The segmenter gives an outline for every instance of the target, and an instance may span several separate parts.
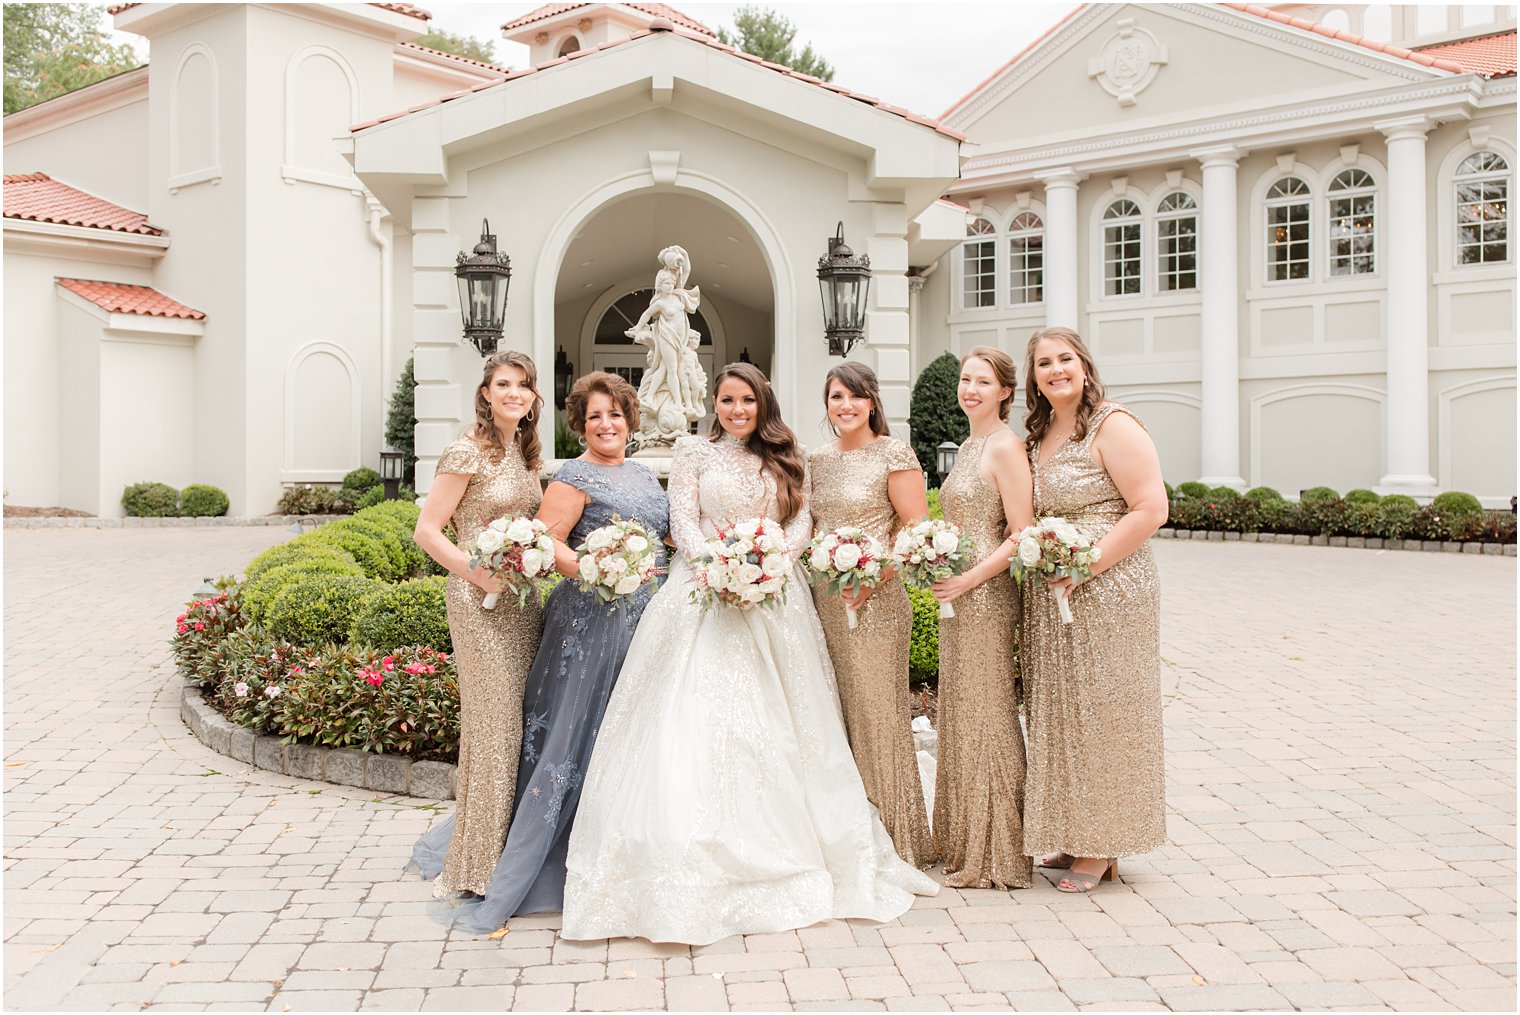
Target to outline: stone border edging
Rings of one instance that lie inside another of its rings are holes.
[[[1188,539],[1214,541],[1233,541],[1411,551],[1461,553],[1517,557],[1517,544],[1507,543],[1385,539],[1373,537],[1335,536],[1250,532],[1246,533],[1162,528],[1154,535],[1163,539]]]
[[[236,726],[205,702],[199,687],[189,680],[183,684],[180,716],[190,730],[209,749],[264,770],[288,776],[434,800],[453,800],[457,766],[450,763],[412,759],[396,755],[375,754],[348,748],[334,748],[282,743],[281,738]]]
[[[232,527],[255,526],[286,527],[299,522],[305,528],[314,528],[332,521],[352,516],[347,514],[325,514],[321,515],[289,515],[196,517],[186,516],[156,517],[69,517],[49,516],[27,517],[7,517],[3,519],[5,528],[135,528],[158,527]]]

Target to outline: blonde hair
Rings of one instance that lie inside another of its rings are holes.
[[[980,358],[992,369],[999,385],[1010,389],[1009,395],[998,403],[999,419],[1005,422],[1009,419],[1014,398],[1018,385],[1016,367],[1012,358],[1005,352],[994,347],[979,345],[969,350],[961,359],[961,367],[971,358]]]
[[[1077,416],[1072,438],[1079,441],[1085,438],[1091,418],[1105,398],[1105,391],[1092,355],[1076,331],[1068,327],[1054,326],[1035,331],[1028,343],[1026,357],[1026,411],[1024,424],[1027,431],[1026,444],[1030,449],[1037,448],[1050,427],[1053,417],[1053,406],[1038,389],[1034,368],[1036,350],[1041,341],[1048,339],[1061,341],[1073,350],[1082,366],[1084,374],[1083,391],[1077,407]]]

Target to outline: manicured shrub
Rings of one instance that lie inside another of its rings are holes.
[[[960,360],[951,353],[946,352],[926,366],[915,381],[911,398],[908,422],[912,432],[912,448],[929,476],[930,486],[939,487],[945,478],[937,473],[938,445],[947,440],[961,445],[969,434],[969,424],[959,405],[957,391],[960,373]]]
[[[262,624],[266,621],[269,608],[283,591],[292,585],[308,581],[317,576],[364,576],[362,569],[349,557],[340,558],[335,555],[314,553],[294,560],[290,563],[268,569],[244,585],[242,591],[243,609],[251,623]]]
[[[1339,494],[1331,488],[1323,486],[1318,486],[1301,491],[1300,498],[1300,503],[1315,503],[1339,500]]]
[[[391,556],[382,540],[368,533],[340,527],[335,522],[302,537],[316,544],[327,545],[339,548],[353,558],[368,578],[380,581],[393,581],[399,579]]]
[[[1312,535],[1332,535],[1342,532],[1346,505],[1336,492],[1326,487],[1317,487],[1303,492],[1300,498],[1298,515],[1300,531]]]
[[[230,506],[230,501],[226,493],[214,486],[202,484],[190,484],[180,493],[180,513],[186,516],[197,517],[219,517],[226,514]]]
[[[381,589],[381,584],[368,578],[346,575],[313,575],[309,579],[286,586],[267,610],[265,626],[272,637],[303,646],[342,643],[369,599]]]
[[[1341,522],[1341,534],[1359,537],[1377,537],[1381,530],[1381,520],[1377,503],[1361,500],[1355,501],[1349,500],[1350,494],[1344,502],[1344,511]]]
[[[935,519],[943,520],[944,517],[941,502],[939,489],[936,487],[927,490],[927,501],[930,518]]]
[[[1163,483],[1166,496],[1169,502],[1174,497],[1175,493],[1174,488],[1168,483],[1164,481]]]
[[[352,504],[373,487],[382,483],[380,474],[374,469],[362,466],[350,471],[345,475],[340,488],[340,497],[345,501]]]
[[[1180,484],[1176,489],[1176,494],[1196,499],[1202,499],[1207,497],[1210,489],[1207,485],[1197,481],[1191,481]]]
[[[424,552],[415,542],[414,532],[420,509],[412,500],[410,491],[403,491],[403,498],[378,503],[357,511],[353,520],[379,524],[396,540],[400,548],[401,574],[406,577],[414,577],[427,573],[429,560]]]
[[[371,487],[352,502],[356,512],[377,505],[385,500],[385,489],[383,484],[378,484]]]
[[[1241,498],[1240,492],[1228,486],[1216,486],[1209,489],[1208,497],[1218,502],[1236,500]]]
[[[1470,494],[1458,491],[1448,491],[1437,495],[1433,500],[1431,506],[1440,512],[1449,515],[1481,516],[1485,511],[1477,498]]]
[[[1378,506],[1378,536],[1387,539],[1402,539],[1412,536],[1415,516],[1419,509],[1418,504],[1411,498],[1404,495],[1390,495],[1382,498]]]
[[[373,516],[391,519],[410,536],[420,515],[420,506],[415,503],[414,495],[405,490],[403,492],[409,495],[368,506],[355,514],[367,517]]]
[[[337,491],[327,487],[302,484],[291,487],[284,491],[277,505],[277,512],[282,514],[299,515],[327,514],[347,512],[348,504],[342,500]]]
[[[323,557],[356,565],[356,560],[339,546],[312,540],[314,532],[304,534],[270,548],[255,556],[245,569],[245,579],[250,582],[271,569],[313,557]]]
[[[1377,505],[1381,498],[1373,491],[1359,488],[1347,492],[1343,499],[1348,505],[1356,504],[1371,505]]]
[[[384,435],[386,443],[405,453],[402,480],[408,486],[415,484],[415,467],[417,460],[414,450],[414,439],[417,422],[415,414],[415,384],[413,359],[409,357],[399,377],[388,407]]]
[[[166,484],[155,482],[141,482],[125,487],[121,502],[126,515],[134,517],[167,517],[177,515],[179,510],[179,492],[174,488]]]
[[[351,641],[359,645],[386,650],[409,646],[426,645],[445,652],[453,651],[446,614],[445,595],[446,578],[427,577],[409,580],[384,588],[370,600],[356,618],[350,632]]]
[[[371,538],[380,544],[391,563],[391,576],[373,575],[387,581],[398,581],[412,576],[414,564],[421,564],[408,549],[411,544],[410,532],[404,536],[394,521],[386,517],[372,515],[354,517],[339,520],[326,527],[342,532],[358,532]]]
[[[907,587],[913,614],[909,659],[910,680],[913,687],[925,682],[937,687],[939,661],[939,604],[930,591]]]
[[[1254,503],[1257,516],[1258,531],[1277,533],[1294,533],[1299,531],[1299,506],[1280,498],[1251,498],[1248,494],[1246,499]]]
[[[1259,502],[1266,501],[1279,501],[1283,500],[1282,496],[1276,489],[1266,486],[1258,486],[1248,490],[1244,495],[1247,499]]]

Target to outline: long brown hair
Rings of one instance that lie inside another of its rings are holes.
[[[1007,353],[994,347],[979,345],[969,350],[960,360],[963,367],[966,360],[974,357],[984,360],[992,370],[1000,387],[1006,387],[1010,389],[1009,395],[998,403],[999,419],[1006,423],[1009,418],[1018,383],[1015,363]]]
[[[880,393],[878,378],[870,367],[862,363],[846,361],[834,367],[827,373],[823,390],[824,405],[827,414],[830,389],[834,381],[839,381],[854,398],[869,398],[872,404],[868,420],[871,432],[877,436],[888,436],[890,431]]]
[[[792,430],[781,418],[778,401],[764,373],[752,364],[740,362],[727,365],[715,377],[713,383],[714,397],[723,379],[731,377],[739,380],[751,388],[756,398],[756,426],[748,441],[749,448],[760,458],[762,470],[769,470],[776,484],[777,506],[782,517],[778,519],[783,525],[795,518],[804,505],[805,459]],[[720,420],[715,420],[710,440],[717,443],[724,431]]]
[[[530,411],[519,420],[513,438],[519,445],[524,463],[531,472],[536,472],[542,465],[540,441],[535,424],[544,403],[537,387],[537,371],[533,360],[524,353],[510,350],[496,352],[484,360],[482,381],[476,390],[474,400],[476,420],[469,433],[474,440],[493,449],[497,461],[507,451],[493,420],[491,406],[486,394],[497,370],[503,367],[515,367],[523,372],[526,382],[534,396]]]
[[[1085,438],[1091,418],[1105,398],[1105,391],[1092,355],[1076,331],[1068,327],[1054,326],[1036,331],[1029,339],[1026,356],[1026,411],[1024,424],[1027,431],[1026,446],[1030,449],[1036,449],[1048,431],[1053,419],[1053,406],[1038,389],[1035,374],[1036,349],[1041,341],[1051,339],[1063,342],[1073,350],[1082,366],[1084,377],[1083,391],[1077,407],[1076,420],[1072,438],[1079,441]]]

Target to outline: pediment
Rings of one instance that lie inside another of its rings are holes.
[[[943,119],[975,143],[992,146],[1060,136],[1077,136],[1173,121],[1182,121],[1357,92],[1374,91],[1450,75],[1412,61],[1279,23],[1257,14],[1218,4],[1093,4],[1083,8],[956,105]]]

